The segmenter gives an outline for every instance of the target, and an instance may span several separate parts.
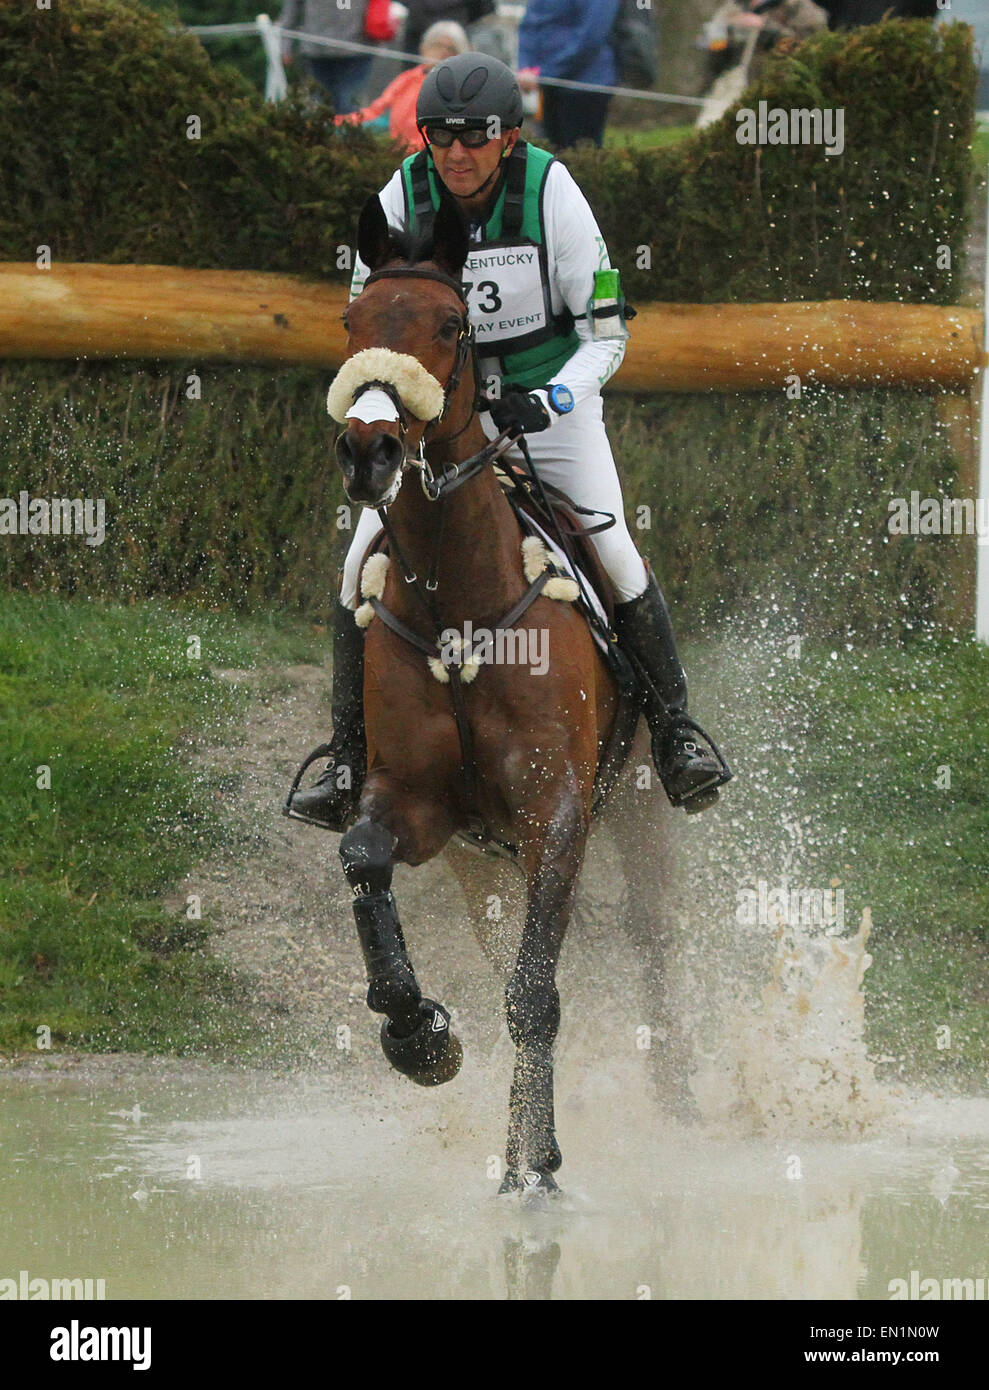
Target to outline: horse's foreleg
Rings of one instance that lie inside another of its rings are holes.
[[[459,1041],[450,1033],[448,1012],[440,1005],[423,997],[410,960],[391,887],[396,839],[382,823],[364,815],[341,839],[340,854],[346,876],[355,895],[353,909],[368,980],[367,1007],[385,1016],[381,1031],[381,1047],[392,1066],[420,1085],[433,1085],[452,1079],[458,1071],[463,1057]]]
[[[552,1053],[560,1018],[560,1001],[554,977],[571,911],[586,838],[587,823],[578,796],[566,796],[523,851],[528,883],[527,912],[516,966],[506,988],[507,1023],[517,1053],[511,1090],[505,1178],[500,1191],[508,1192],[520,1189],[555,1191],[557,1186],[552,1176],[563,1162],[555,1134]]]

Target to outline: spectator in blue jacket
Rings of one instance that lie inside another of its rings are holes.
[[[529,0],[519,30],[519,68],[538,68],[540,76],[611,86],[616,84],[617,72],[612,33],[621,0]],[[604,93],[582,92],[542,85],[542,121],[548,138],[558,149],[573,145],[581,139],[601,146],[610,96]]]

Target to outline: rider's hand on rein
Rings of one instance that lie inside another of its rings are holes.
[[[488,406],[493,422],[500,431],[516,426],[526,433],[539,432],[549,427],[552,422],[551,416],[539,395],[516,388],[509,388],[498,398],[489,399]]]

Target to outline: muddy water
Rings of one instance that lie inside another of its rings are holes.
[[[284,1077],[195,1066],[92,1064],[0,1079],[3,1189],[0,1276],[103,1278],[108,1297],[361,1298],[887,1298],[892,1279],[989,1277],[989,1102],[896,1095],[878,1132],[861,1142],[740,1138],[706,1125],[680,1127],[643,1103],[630,1065],[599,1073],[591,1089],[570,1060],[561,1066],[559,1130],[565,1157],[565,1197],[548,1206],[529,1207],[494,1194],[504,1115],[491,1090],[505,1074],[499,1049],[486,1059],[468,1055],[462,1075],[443,1091],[424,1092],[378,1068],[370,1095],[364,1061],[344,1057],[334,1073]]]

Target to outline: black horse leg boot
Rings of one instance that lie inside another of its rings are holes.
[[[643,595],[615,607],[615,628],[620,644],[632,660],[644,691],[644,710],[652,738],[653,759],[671,804],[693,814],[713,804],[719,798],[718,788],[733,775],[712,741],[687,713],[686,677],[679,659],[667,605],[651,568],[647,563],[648,583]]]
[[[354,612],[337,601],[334,607],[332,701],[333,736],[330,743],[316,748],[300,769],[283,809],[284,814],[339,833],[343,832],[356,810],[366,772],[366,745],[363,704],[364,633],[355,622]],[[328,765],[312,787],[300,790],[297,785],[308,764],[324,755],[329,758]]]

